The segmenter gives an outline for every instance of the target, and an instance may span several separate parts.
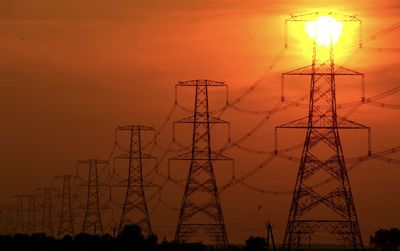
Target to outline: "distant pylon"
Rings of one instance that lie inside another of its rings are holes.
[[[41,205],[42,209],[42,213],[40,225],[40,231],[47,234],[47,235],[52,236],[54,235],[53,216],[53,206],[54,208],[53,201],[53,193],[52,193],[55,189],[52,187],[45,187],[36,189],[43,192],[42,203]]]
[[[6,222],[6,233],[8,234],[12,234],[16,233],[16,209],[13,207],[7,207],[6,216],[7,217]]]
[[[332,42],[328,47],[317,46],[314,41],[312,65],[294,70],[283,74],[282,80],[287,76],[310,76],[311,80],[310,86],[309,109],[308,116],[282,125],[276,128],[301,128],[307,130],[296,182],[291,205],[283,244],[283,248],[289,250],[294,247],[300,248],[304,241],[309,239],[319,228],[323,228],[333,236],[345,244],[356,249],[363,249],[362,239],[355,208],[339,133],[339,129],[370,129],[344,117],[337,116],[336,91],[335,82],[336,76],[341,75],[345,76],[354,75],[360,76],[362,74],[343,67],[335,67]],[[306,16],[301,16],[300,20],[306,20]],[[322,57],[327,54],[328,59]]]
[[[103,227],[101,218],[99,196],[99,180],[98,165],[108,165],[108,161],[95,159],[90,159],[86,160],[82,160],[77,163],[80,164],[84,164],[88,166],[88,180],[82,185],[87,186],[86,211],[84,221],[82,228],[82,233],[90,233],[92,234],[103,233]]]
[[[144,189],[150,187],[158,187],[150,182],[143,180],[143,165],[142,160],[147,159],[154,159],[154,157],[142,152],[141,133],[143,131],[154,131],[154,128],[141,125],[131,125],[129,126],[123,126],[116,129],[118,131],[126,131],[130,132],[130,145],[128,153],[117,157],[118,158],[123,158],[128,159],[128,179],[126,183],[124,182],[123,186],[127,188],[126,192],[119,225],[119,231],[122,231],[123,227],[128,224],[135,224],[139,225],[145,234],[151,234],[152,230],[149,212]]]
[[[1,206],[0,209],[0,234],[2,235],[7,234],[7,207]]]
[[[77,177],[76,176],[70,175],[63,175],[59,176],[54,177],[56,178],[62,179],[62,185],[61,206],[59,223],[58,227],[57,234],[58,237],[61,237],[65,235],[69,235],[73,236],[75,234],[74,227],[74,222],[72,204],[72,180]]]
[[[25,215],[26,209],[24,206],[25,198],[27,198],[27,195],[23,194],[19,194],[21,195],[14,195],[13,198],[14,196],[16,200],[15,213],[15,233],[25,233],[26,231],[26,219]]]
[[[208,87],[227,87],[225,83],[206,80],[195,80],[191,81],[180,82],[175,86],[180,87],[195,87],[194,115],[175,122],[176,123],[188,123],[193,124],[192,141],[192,146],[190,151],[170,159],[173,160],[185,160],[190,161],[190,165],[176,229],[175,240],[179,242],[186,241],[201,234],[205,235],[213,241],[221,245],[229,244],[225,226],[223,214],[213,167],[213,160],[231,160],[231,159],[216,153],[211,150],[211,145],[210,124],[223,123],[229,123],[218,118],[212,117],[209,112]]]
[[[32,234],[30,233],[35,233],[37,230],[37,205],[36,203],[37,195],[31,194],[30,193],[27,197],[28,201],[27,216],[27,233]]]

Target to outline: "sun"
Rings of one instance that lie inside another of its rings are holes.
[[[311,22],[306,22],[305,27],[306,31],[310,37],[312,39],[320,46],[329,46],[337,43],[341,35],[342,31],[342,22],[339,22],[330,16],[321,16]]]

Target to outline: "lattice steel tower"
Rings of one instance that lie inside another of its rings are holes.
[[[72,236],[75,234],[74,227],[74,221],[72,203],[72,180],[76,178],[76,176],[70,175],[63,175],[54,177],[57,178],[62,179],[62,188],[61,203],[60,216],[57,234],[58,238],[68,234]]]
[[[18,194],[20,195],[16,195],[12,196],[16,199],[15,214],[15,233],[26,233],[26,209],[25,204],[27,203],[24,203],[26,198],[28,198],[28,195],[24,194]]]
[[[145,188],[158,187],[150,182],[144,180],[143,173],[143,160],[148,159],[156,159],[152,156],[143,152],[142,151],[142,139],[141,135],[142,131],[154,131],[154,128],[148,126],[138,125],[132,125],[128,126],[123,126],[116,129],[118,131],[126,131],[130,132],[130,145],[128,153],[117,157],[118,158],[123,158],[128,159],[128,180],[123,186],[127,188],[123,205],[119,226],[119,231],[122,231],[123,227],[128,224],[135,224],[139,225],[145,234],[151,234],[152,230],[149,212],[145,194]]]
[[[54,236],[53,217],[53,206],[54,208],[53,201],[53,191],[56,190],[52,187],[41,187],[43,188],[38,188],[37,190],[42,192],[43,194],[41,208],[42,206],[42,213],[40,225],[41,232],[45,233],[50,236]]]
[[[28,199],[27,218],[27,233],[32,234],[30,233],[35,233],[37,229],[37,195],[31,194],[30,193],[27,197]]]
[[[12,234],[16,233],[16,208],[15,208],[11,206],[9,207],[7,207],[6,216],[7,217],[6,222],[6,233],[8,234]]]
[[[320,228],[324,229],[339,240],[355,249],[363,249],[362,239],[357,217],[339,133],[339,129],[370,129],[337,114],[335,78],[338,75],[363,75],[343,67],[335,67],[334,62],[333,45],[322,47],[314,43],[312,65],[282,74],[282,79],[290,75],[307,76],[311,77],[308,116],[282,125],[276,128],[301,128],[306,129],[306,135],[296,182],[289,214],[283,246],[289,250],[294,246],[300,246],[303,241],[307,240]],[[329,182],[322,182],[328,178]],[[306,19],[302,15],[301,20]]]
[[[0,234],[3,235],[7,233],[7,208],[3,206],[0,206]]]
[[[87,186],[87,194],[86,209],[84,221],[82,228],[82,232],[95,234],[98,233],[103,233],[103,227],[101,218],[99,196],[99,180],[98,165],[108,165],[108,161],[104,160],[92,159],[87,160],[82,160],[77,163],[80,164],[88,165],[88,181],[81,185]]]
[[[192,146],[190,151],[173,158],[170,160],[185,160],[190,161],[190,165],[187,178],[176,230],[175,240],[180,242],[188,240],[195,237],[199,237],[200,234],[204,234],[217,244],[228,245],[228,239],[216,181],[213,166],[213,160],[231,160],[231,159],[216,153],[211,150],[211,140],[210,125],[220,123],[229,123],[220,119],[211,116],[209,110],[208,87],[227,87],[225,83],[206,80],[195,80],[191,81],[179,82],[176,87],[195,87],[195,96],[194,115],[174,122],[175,123],[188,123],[193,125],[192,140]]]

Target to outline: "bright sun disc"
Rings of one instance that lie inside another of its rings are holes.
[[[342,32],[342,23],[337,21],[331,16],[321,16],[314,21],[306,23],[305,28],[308,34],[318,45],[323,46],[328,46],[336,43],[339,39]]]

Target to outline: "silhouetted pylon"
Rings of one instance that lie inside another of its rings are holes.
[[[37,206],[36,201],[37,199],[37,195],[31,194],[30,193],[27,197],[28,201],[27,216],[27,233],[32,234],[30,233],[35,233],[37,230]]]
[[[1,235],[7,234],[7,207],[3,206],[1,206],[0,209],[0,234],[3,234]]]
[[[332,41],[328,47],[319,46],[314,42],[312,61],[311,66],[304,67],[282,74],[282,81],[288,76],[309,76],[311,80],[310,87],[309,107],[308,116],[292,121],[276,128],[295,128],[306,129],[306,135],[291,205],[283,244],[283,248],[290,249],[295,246],[300,247],[304,241],[309,239],[316,231],[322,228],[339,240],[355,249],[363,249],[362,239],[355,208],[339,133],[339,129],[370,129],[345,117],[337,116],[336,91],[335,81],[337,75],[346,76],[359,76],[363,78],[363,74],[351,70],[343,67],[335,67]],[[306,15],[299,16],[299,21],[307,20]],[[345,17],[343,21],[353,20]]]
[[[59,223],[57,233],[57,237],[61,237],[65,235],[69,235],[73,236],[75,234],[74,227],[74,222],[72,202],[72,180],[78,177],[71,175],[63,175],[54,177],[62,180],[62,186],[61,203]]]
[[[15,210],[15,233],[25,233],[26,231],[26,216],[25,200],[28,196],[24,194],[18,194],[20,195],[16,195],[12,196],[16,199]]]
[[[42,192],[43,194],[41,208],[42,206],[42,213],[41,217],[40,228],[41,232],[45,233],[50,236],[54,236],[53,215],[53,206],[54,208],[53,201],[53,191],[55,191],[56,190],[52,187],[45,187],[41,188],[36,189]]]
[[[7,216],[6,223],[6,233],[11,234],[12,234],[16,233],[16,211],[17,211],[14,207],[10,206],[6,208],[6,218]]]
[[[131,125],[129,126],[123,126],[116,129],[118,131],[128,131],[130,134],[130,143],[129,152],[116,158],[121,158],[128,159],[128,179],[126,183],[124,182],[123,186],[127,188],[126,192],[119,225],[119,231],[122,231],[123,227],[128,224],[135,224],[139,225],[145,234],[151,234],[152,230],[149,212],[145,194],[145,188],[156,187],[160,187],[144,180],[143,175],[143,159],[155,159],[154,157],[142,152],[142,142],[141,135],[142,131],[154,131],[154,128],[141,125]]]
[[[228,239],[225,226],[223,214],[213,167],[213,161],[218,160],[232,160],[211,150],[211,143],[210,124],[225,123],[229,123],[218,118],[212,117],[209,112],[208,87],[227,87],[225,83],[206,80],[194,80],[192,81],[179,82],[175,87],[195,87],[194,115],[180,120],[173,123],[189,123],[193,125],[191,150],[173,158],[170,160],[183,160],[190,161],[190,165],[179,215],[175,237],[177,242],[187,241],[195,237],[202,238],[201,235],[205,235],[212,241],[222,245],[228,244]]]
[[[99,189],[99,180],[98,165],[108,165],[108,161],[95,159],[90,159],[86,160],[82,160],[77,163],[79,164],[83,164],[88,166],[88,180],[82,185],[87,186],[86,211],[82,228],[82,232],[94,234],[99,233],[103,233],[103,226],[101,218],[100,206]]]

